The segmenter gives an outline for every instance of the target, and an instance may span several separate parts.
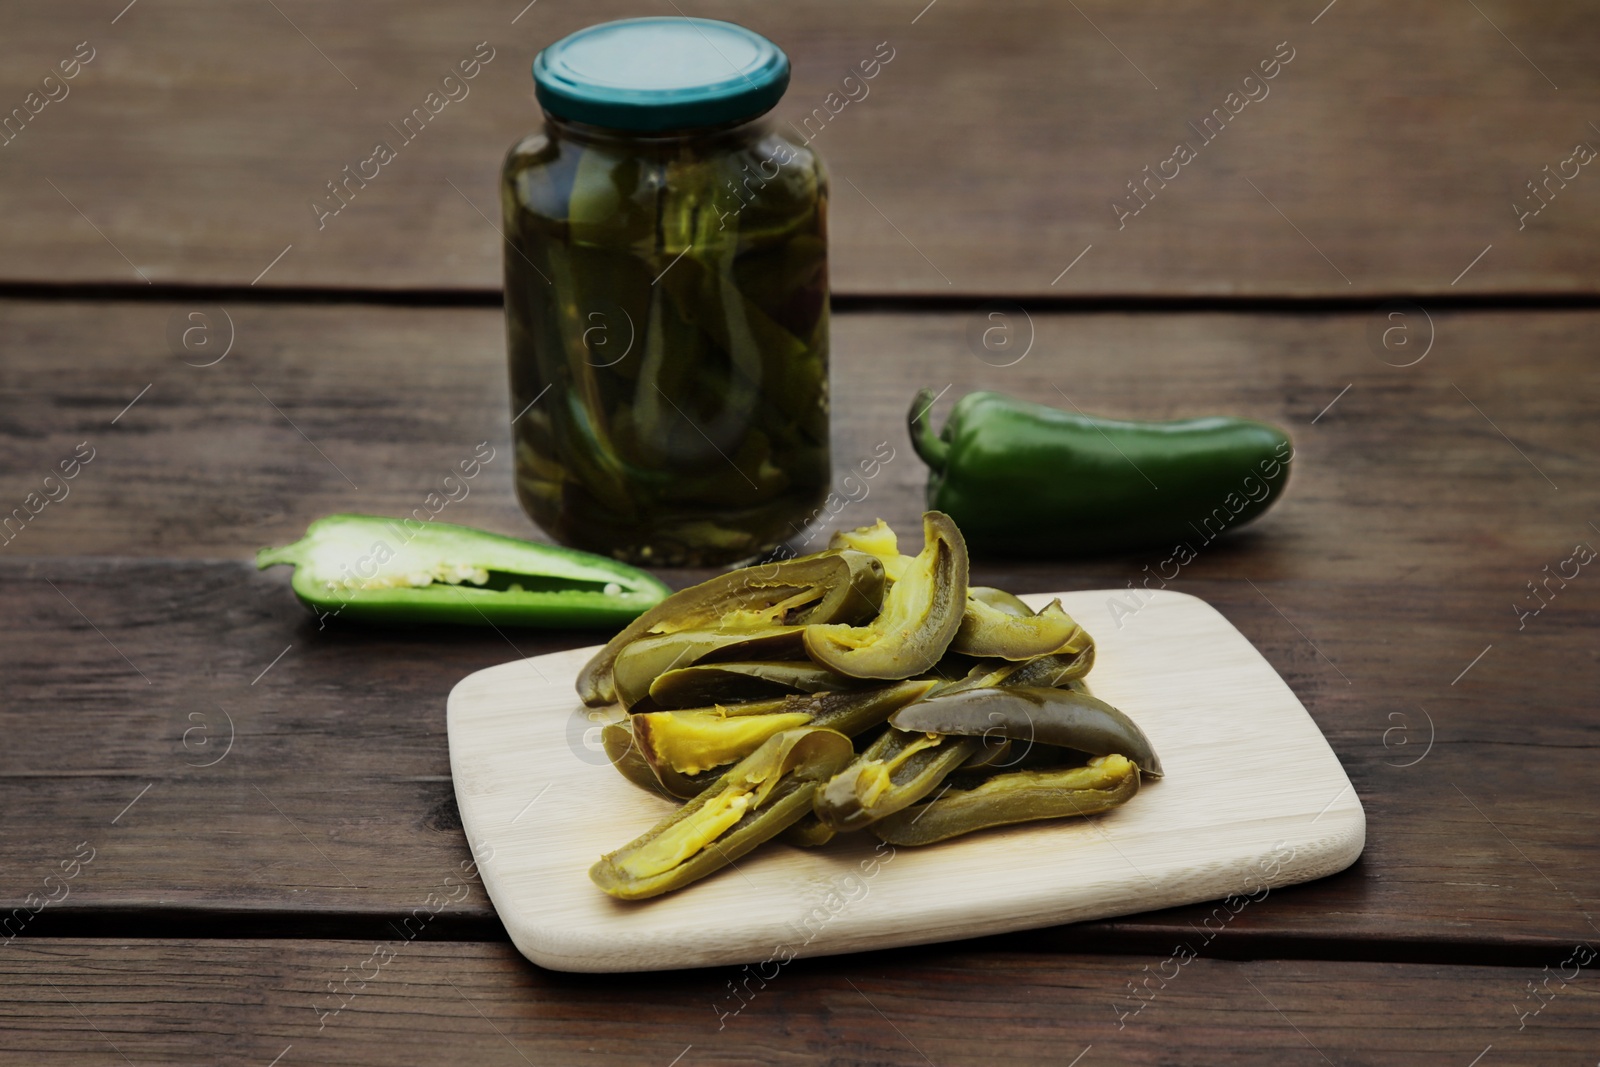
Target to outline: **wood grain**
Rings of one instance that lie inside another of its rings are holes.
[[[834,173],[833,283],[844,294],[1004,294],[1258,297],[1409,293],[1596,294],[1600,180],[1569,160],[1578,141],[1600,144],[1585,104],[1600,86],[1590,49],[1600,15],[1573,0],[1468,5],[1438,0],[1397,11],[1375,0],[1298,4],[1267,12],[1239,0],[1184,0],[1154,18],[1110,4],[1026,0],[996,18],[979,0],[771,5],[739,0],[703,0],[660,11],[736,20],[768,34],[792,54],[795,80],[774,118],[810,128]],[[279,5],[139,4],[113,20],[98,0],[19,8],[0,59],[0,105],[8,114],[84,39],[96,57],[5,146],[0,210],[9,221],[0,274],[5,281],[232,284],[273,286],[496,291],[500,284],[496,173],[507,146],[539,125],[527,69],[536,49],[583,24],[642,11],[631,3],[452,3]],[[411,112],[482,41],[496,57],[399,155],[320,228],[311,204]],[[844,80],[883,43],[894,57],[870,82]],[[1278,52],[1294,56],[1269,82],[1243,84]],[[1138,216],[1120,218],[1112,204],[1140,184]],[[1191,163],[1163,165],[1181,140],[1198,153]],[[1228,121],[1220,134],[1195,131],[1217,109]]]
[[[11,818],[0,844],[4,897],[15,908],[80,840],[107,850],[68,900],[39,914],[33,931],[113,930],[117,916],[213,929],[372,928],[409,909],[468,857],[451,801],[443,712],[448,689],[475,669],[590,642],[583,634],[323,631],[291,599],[284,571],[256,574],[246,561],[257,546],[294,539],[314,517],[342,509],[406,515],[479,440],[504,450],[506,410],[500,317],[490,311],[237,305],[237,348],[214,368],[187,367],[165,347],[166,322],[189,305],[10,301],[0,305],[0,491],[13,508],[82,440],[99,450],[61,502],[49,504],[0,554],[11,624],[0,631],[7,743],[0,755],[0,791]],[[1351,872],[1284,892],[1232,921],[1222,941],[1284,953],[1371,951],[1434,958],[1457,950],[1509,952],[1590,935],[1584,887],[1600,881],[1600,859],[1582,800],[1594,790],[1597,584],[1576,579],[1520,631],[1512,604],[1594,530],[1600,499],[1585,446],[1595,417],[1594,312],[1435,313],[1436,345],[1414,368],[1386,367],[1367,346],[1370,314],[1033,314],[1035,347],[1015,366],[968,338],[992,324],[980,314],[839,314],[835,331],[835,457],[841,473],[887,439],[901,451],[833,523],[915,520],[923,470],[904,445],[900,408],[923,381],[953,397],[979,386],[1044,398],[1062,394],[1087,411],[1156,418],[1227,410],[1289,425],[1300,457],[1286,498],[1256,527],[1206,547],[1172,585],[1214,603],[1267,655],[1328,736],[1369,812],[1369,851]],[[1024,592],[1121,586],[1158,567],[1163,553],[1056,562],[979,561],[979,580]],[[440,518],[536,537],[513,503],[504,451]],[[1168,938],[1206,912],[1189,909],[1029,938],[1030,944],[1081,945],[1096,938]],[[440,920],[491,937],[494,919],[478,891]],[[231,714],[239,737],[229,757],[207,769],[222,735]],[[115,826],[110,821],[152,781],[153,787]],[[1115,626],[1109,609],[1089,627]]]
[[[1167,955],[1058,958],[932,948],[791,963],[766,981],[733,968],[632,976],[587,977],[546,972],[523,962],[508,945],[405,943],[364,941],[19,941],[0,951],[0,1023],[7,1033],[0,1064],[235,1063],[388,1067],[395,1063],[793,1064],[892,1065],[1027,1063],[1239,1065],[1472,1063],[1563,1064],[1588,1061],[1600,1030],[1590,969],[1561,984],[1573,946],[1552,951],[1549,968],[1439,967],[1376,963],[1190,960],[1180,967]],[[349,980],[345,1009],[327,990]]]
[[[236,565],[50,561],[0,571],[15,624],[0,634],[9,742],[0,758],[0,802],[11,815],[0,849],[5,907],[20,907],[82,840],[100,851],[66,899],[35,916],[27,932],[63,935],[134,914],[157,928],[294,932],[297,921],[336,933],[342,921],[370,931],[417,906],[470,856],[452,798],[443,708],[451,686],[473,671],[513,658],[586,643],[574,634],[317,629],[278,577]],[[1289,620],[1241,581],[1195,581],[1181,587],[1219,606],[1287,680],[1332,743],[1368,812],[1368,851],[1353,869],[1313,885],[1281,890],[1230,920],[1217,943],[1272,947],[1273,954],[1368,951],[1404,958],[1475,957],[1590,937],[1586,887],[1600,879],[1600,854],[1583,811],[1594,782],[1592,606],[1551,614],[1536,634],[1488,630],[1486,594],[1454,589],[1408,604],[1386,585],[1260,584]],[[1211,913],[1201,906],[1029,936],[1029,948],[1163,943]],[[478,889],[443,912],[439,927],[497,935],[487,900]],[[1030,589],[1017,572],[981,569],[979,579]],[[1497,645],[1454,687],[1450,681],[1491,638]],[[231,730],[236,742],[213,767]]]
[[[1594,310],[1475,311],[1469,301],[1591,305],[1599,293],[1594,168],[1551,178],[1594,129],[1596,11],[1573,0],[1306,4],[1266,12],[1234,0],[1181,0],[1160,10],[1022,0],[1000,12],[972,0],[777,5],[704,0],[674,10],[751,24],[790,51],[796,78],[774,119],[801,124],[882,41],[895,57],[815,138],[833,173],[832,277],[843,308],[924,307],[923,315],[864,310],[835,315],[835,458],[840,477],[885,440],[897,458],[829,524],[916,517],[924,472],[903,444],[902,411],[913,390],[990,388],[1107,414],[1154,418],[1223,411],[1283,422],[1299,452],[1290,492],[1261,524],[1205,548],[1171,585],[1215,603],[1284,677],[1330,742],[1369,815],[1369,849],[1352,869],[1313,884],[1282,888],[1221,923],[1208,904],[933,947],[794,962],[766,983],[733,969],[594,979],[539,970],[517,956],[476,880],[452,792],[443,706],[451,685],[479,668],[589,643],[586,634],[321,629],[248,556],[333,510],[410,514],[480,440],[500,451],[443,519],[537,537],[510,497],[495,175],[505,146],[538,126],[526,68],[537,47],[582,24],[656,9],[604,2],[227,5],[66,1],[8,11],[0,65],[1,291],[50,299],[0,299],[0,517],[27,506],[82,443],[95,451],[61,498],[0,540],[0,724],[0,985],[0,1063],[811,1063],[1588,1063],[1597,1040],[1592,966],[1560,984],[1576,943],[1597,943],[1591,887],[1600,882],[1593,818],[1598,584],[1578,578],[1532,617],[1529,587],[1596,532]],[[320,230],[309,204],[483,40],[496,52],[470,89]],[[1295,50],[1269,89],[1120,222],[1111,202],[1170,154],[1281,41]],[[974,580],[1027,592],[1140,583],[1164,552],[1071,561],[978,561]],[[227,299],[231,344],[183,352],[168,339],[215,299]],[[329,987],[363,969],[382,945],[395,956],[353,1003],[332,1017]],[[80,41],[95,51],[62,100],[28,97]],[[1181,945],[1200,953],[1141,1007],[1129,985],[1170,971]],[[1043,313],[1043,304],[1170,307],[1167,314]],[[1193,313],[1234,301],[1272,313]],[[1383,300],[1418,298],[1396,321]]]
[[[833,329],[834,451],[840,497],[861,494],[842,480],[883,441],[898,450],[859,501],[831,521],[914,521],[927,473],[906,445],[903,415],[918,385],[945,392],[933,415],[940,424],[955,397],[982,387],[1114,416],[1156,419],[1225,412],[1281,423],[1295,438],[1298,460],[1286,497],[1262,523],[1204,548],[1183,576],[1390,582],[1401,599],[1464,583],[1499,590],[1495,611],[1516,622],[1509,605],[1542,566],[1564,559],[1600,510],[1600,493],[1586,448],[1600,376],[1589,341],[1600,312],[1432,312],[1433,349],[1413,367],[1387,366],[1369,347],[1369,335],[1395,324],[1381,314],[1027,313],[1012,307],[989,313],[839,314]],[[99,451],[62,504],[49,506],[3,554],[242,558],[262,544],[295,539],[312,519],[337,510],[409,515],[481,440],[499,450],[462,501],[444,508],[439,519],[537,537],[512,498],[502,316],[483,310],[239,304],[231,308],[235,350],[212,368],[189,367],[167,348],[167,329],[201,304],[0,302],[0,432],[12,460],[0,474],[0,500],[16,507],[49,469],[86,439]],[[1118,586],[1168,553],[1057,564],[1058,575],[1100,574]],[[1003,324],[1015,348],[992,352],[981,344],[984,330]],[[1402,321],[1418,345],[1429,333],[1426,318],[1414,311]]]
[[[604,896],[586,875],[591,863],[646,832],[675,808],[621,779],[602,755],[573,744],[572,723],[587,724],[572,684],[592,648],[514,662],[471,675],[452,690],[448,705],[451,769],[464,828],[486,889],[515,945],[535,963],[558,970],[609,972],[766,961],[797,956],[828,955],[1029,929],[1231,897],[1228,919],[1258,894],[1342,872],[1359,856],[1366,835],[1362,806],[1332,751],[1291,691],[1242,635],[1203,600],[1166,590],[1152,593],[1135,626],[1100,631],[1090,683],[1096,695],[1128,713],[1149,738],[1165,769],[1124,806],[1091,820],[1064,820],[972,835],[926,848],[893,848],[866,834],[846,835],[818,850],[765,846],[703,882],[644,904],[621,904]],[[1061,604],[1077,619],[1101,609],[1108,590],[1060,593]],[[1040,609],[1058,594],[1033,594],[1029,603]]]

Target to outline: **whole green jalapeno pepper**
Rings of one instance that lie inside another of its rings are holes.
[[[1029,556],[1088,554],[1155,546],[1187,546],[1189,557],[1220,534],[1258,518],[1284,490],[1294,449],[1286,433],[1273,426],[1240,418],[1213,417],[1164,422],[1114,420],[1065,411],[988,392],[973,392],[958,401],[940,433],[934,434],[927,418],[934,394],[924,388],[914,400],[907,418],[913,447],[930,468],[927,506],[948,513],[958,524],[974,552]]]

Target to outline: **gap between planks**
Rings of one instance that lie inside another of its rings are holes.
[[[1156,313],[1241,312],[1365,313],[1394,301],[1425,302],[1431,309],[1485,311],[1600,308],[1600,292],[1387,292],[1329,296],[1240,296],[1184,294],[1131,294],[1123,295],[1044,293],[866,293],[832,294],[830,305],[837,312],[964,312],[1010,304],[1034,310],[1087,313],[1140,311]],[[149,284],[0,281],[0,300],[133,302],[137,303],[222,302],[241,304],[315,304],[392,306],[426,308],[498,308],[504,306],[501,289],[404,289],[312,286],[253,287],[245,285]]]
[[[197,940],[382,940],[391,936],[394,913],[381,910],[309,911],[114,906],[44,913],[23,938],[49,941],[112,938],[141,941],[181,938]],[[1323,961],[1535,968],[1557,962],[1571,951],[1572,940],[1554,937],[1501,940],[1456,938],[1435,940],[1339,938],[1225,930],[1197,953],[1200,958],[1236,961]],[[1132,928],[1110,921],[847,954],[863,958],[913,951],[1008,952],[1024,955],[1167,956],[1188,936],[1185,928]],[[443,942],[510,944],[496,915],[481,911],[474,914],[440,914],[419,940]]]

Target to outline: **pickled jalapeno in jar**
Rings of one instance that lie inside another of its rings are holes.
[[[789,61],[771,41],[730,23],[674,17],[633,19],[592,26],[545,48],[534,61],[534,80],[546,127],[513,147],[504,166],[505,286],[517,493],[529,516],[560,542],[643,565],[712,565],[750,559],[800,532],[821,503],[829,483],[828,316],[825,171],[815,152],[762,119],[788,86]]]

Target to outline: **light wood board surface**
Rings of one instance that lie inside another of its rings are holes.
[[[653,901],[623,904],[604,895],[587,878],[591,863],[654,825],[672,806],[623,780],[594,742],[592,713],[573,695],[572,680],[593,649],[579,649],[500,665],[468,676],[449,695],[448,722],[452,771],[463,824],[488,893],[518,950],[542,966],[569,971],[627,971],[776,961],[962,938],[1124,914],[1261,891],[1333,874],[1355,861],[1365,841],[1365,814],[1343,769],[1295,695],[1243,635],[1204,601],[1171,591],[1153,593],[1136,613],[1113,622],[1107,603],[1126,589],[1062,593],[1065,608],[1095,635],[1100,653],[1088,681],[1096,694],[1130,714],[1148,734],[1167,771],[1127,805],[1106,815],[991,831],[920,849],[892,848],[867,835],[844,837],[817,851],[768,844],[700,883]]]

